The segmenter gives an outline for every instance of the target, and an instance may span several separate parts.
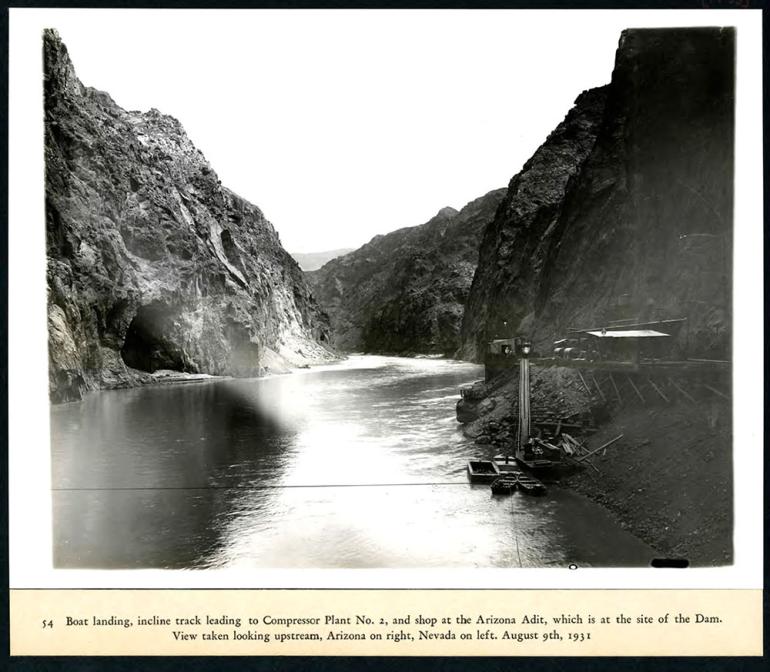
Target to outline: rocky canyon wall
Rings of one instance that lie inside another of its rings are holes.
[[[273,227],[258,208],[224,187],[203,155],[191,142],[178,120],[154,110],[144,113],[123,110],[105,93],[80,84],[65,47],[54,30],[44,32],[45,180],[46,207],[50,394],[53,401],[77,400],[85,390],[131,384],[158,370],[249,376],[332,357],[324,345],[329,339],[328,318],[319,308],[299,266],[282,247]]]
[[[307,274],[318,300],[330,316],[333,344],[341,350],[396,354],[427,353],[453,355],[458,348],[464,306],[476,267],[480,237],[485,226],[490,222],[505,193],[505,189],[497,189],[471,202],[459,211],[444,207],[427,223],[377,236],[361,248],[327,263],[320,269]]]
[[[463,319],[461,356],[481,360],[487,340],[498,336],[529,335],[540,352],[550,353],[552,339],[564,335],[568,328],[602,326],[614,319],[650,320],[688,318],[678,337],[680,348],[692,357],[729,359],[731,344],[732,243],[735,32],[731,29],[703,28],[695,29],[630,29],[622,32],[610,85],[581,94],[574,109],[514,178],[492,224],[484,232],[476,271]]]

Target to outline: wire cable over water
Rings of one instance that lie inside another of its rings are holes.
[[[419,486],[447,486],[468,485],[467,481],[450,481],[448,482],[417,482],[395,483],[351,483],[329,484],[292,484],[270,485],[218,485],[196,486],[137,486],[115,487],[58,487],[50,488],[54,492],[99,491],[127,491],[182,490],[257,490],[280,489],[311,488],[337,488],[360,487],[396,487]]]

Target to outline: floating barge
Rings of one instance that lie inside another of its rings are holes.
[[[491,490],[494,495],[503,495],[512,494],[518,487],[519,480],[518,476],[520,472],[510,472],[497,478],[491,485]]]
[[[562,459],[561,454],[558,448],[538,439],[530,439],[527,443],[516,451],[516,462],[522,467],[537,474],[553,476],[567,469],[570,466]]]
[[[519,472],[520,470],[517,464],[515,456],[502,455],[498,455],[493,458],[493,461],[501,473],[510,472]]]
[[[531,476],[520,471],[504,473],[491,484],[492,493],[496,495],[502,495],[511,494],[517,490],[529,495],[541,495],[546,493],[546,487],[539,480]]]
[[[494,462],[486,460],[470,460],[467,465],[468,477],[471,483],[491,483],[497,479],[500,475],[500,471]]]
[[[544,484],[537,479],[527,474],[521,473],[518,478],[518,487],[523,493],[534,495],[542,495],[546,493],[546,488]]]

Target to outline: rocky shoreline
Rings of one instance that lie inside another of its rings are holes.
[[[235,376],[188,372],[164,369],[160,369],[150,373],[126,367],[122,370],[102,370],[93,372],[93,380],[98,379],[98,385],[90,385],[85,378],[75,378],[70,380],[69,385],[79,389],[80,395],[70,398],[63,396],[51,397],[51,404],[56,405],[81,401],[91,391],[128,389],[147,386],[160,385],[169,385],[206,382],[214,380],[224,380],[236,378]],[[289,374],[299,370],[310,369],[314,366],[327,365],[342,361],[348,357],[343,355],[333,359],[326,358],[304,363],[298,366],[262,370],[249,378],[261,378],[277,375]]]
[[[591,431],[583,434],[589,448],[598,447],[622,433],[623,439],[607,449],[591,457],[590,464],[561,478],[558,485],[571,489],[603,506],[617,518],[621,526],[657,550],[660,558],[685,558],[694,566],[729,565],[733,559],[732,536],[732,500],[731,405],[725,399],[696,393],[694,404],[684,399],[668,404],[650,399],[647,404],[612,405],[585,391],[575,369],[563,367],[532,368],[532,407],[535,418],[544,410],[566,416],[591,418]],[[512,451],[516,436],[518,383],[516,370],[483,385],[476,385],[474,399],[458,401],[458,420],[465,420],[463,431],[486,456]]]

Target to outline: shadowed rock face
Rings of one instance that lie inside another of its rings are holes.
[[[479,360],[488,340],[498,335],[529,334],[541,351],[550,352],[550,341],[570,327],[590,327],[621,318],[658,319],[687,317],[687,327],[679,333],[679,345],[692,356],[728,358],[730,353],[734,91],[734,30],[705,28],[628,30],[622,33],[610,86],[581,94],[571,112],[512,181],[494,222],[485,232],[462,327],[462,357]]]
[[[87,389],[134,384],[158,369],[211,374],[252,375],[332,357],[322,344],[329,339],[327,318],[317,306],[300,268],[282,247],[275,231],[257,207],[223,187],[203,155],[194,147],[178,121],[155,110],[144,113],[123,111],[106,93],[82,86],[76,76],[65,47],[54,30],[44,32],[46,199],[50,389],[53,402],[77,399]]]
[[[464,305],[476,265],[481,231],[491,220],[506,190],[498,189],[468,204],[460,211],[445,207],[427,223],[377,236],[356,251],[328,262],[321,269],[307,274],[319,302],[330,315],[334,345],[342,350],[384,353],[429,353],[451,355],[457,350]]]

